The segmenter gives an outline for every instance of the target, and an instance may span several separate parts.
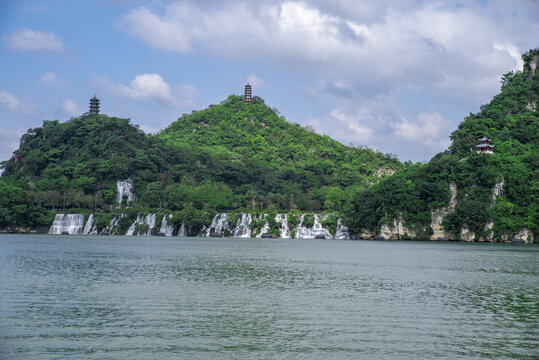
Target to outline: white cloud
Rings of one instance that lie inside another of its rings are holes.
[[[437,113],[419,113],[416,119],[412,119],[403,117],[397,122],[393,124],[394,130],[394,140],[399,141],[406,142],[411,145],[420,146],[424,146],[433,151],[438,152],[448,148],[450,144],[448,137],[453,125],[449,120],[443,118],[441,114]]]
[[[118,95],[136,100],[155,100],[163,103],[172,104],[174,101],[170,85],[164,81],[164,79],[158,74],[146,74],[136,75],[134,79],[127,85],[113,85],[112,88]]]
[[[4,90],[0,90],[0,104],[9,111],[15,113],[26,115],[34,114],[35,108],[33,104],[22,104],[15,96]]]
[[[252,86],[259,89],[263,88],[267,85],[266,84],[263,79],[259,78],[255,73],[251,73],[247,78],[245,82],[250,84]]]
[[[12,153],[19,147],[19,139],[24,133],[18,129],[7,129],[0,126],[0,161],[8,160],[12,157]]]
[[[3,37],[8,46],[14,50],[29,51],[49,50],[59,52],[63,51],[63,43],[54,33],[47,31],[32,30],[27,28],[22,29],[10,35]]]
[[[367,126],[364,121],[367,118],[372,116],[367,109],[363,108],[359,110],[360,112],[352,115],[346,114],[339,110],[335,109],[330,112],[330,120],[337,120],[346,126],[346,131],[350,131],[355,143],[363,143],[368,141],[373,134],[373,129]]]
[[[458,97],[464,84],[468,89],[466,98],[484,101],[496,91],[500,74],[517,65],[520,52],[518,46],[506,35],[509,30],[494,21],[496,11],[488,4],[482,7],[472,2],[463,6],[451,1],[446,3],[406,1],[397,3],[382,1],[377,4],[320,0],[311,2],[287,1],[263,1],[256,3],[232,1],[218,7],[212,2],[185,1],[172,3],[162,8],[162,13],[143,7],[133,10],[122,17],[120,23],[124,30],[154,48],[169,51],[203,51],[238,60],[254,60],[274,63],[291,71],[306,74],[315,81],[326,78],[335,86],[327,91],[346,92],[351,95],[386,94],[404,87],[434,87],[441,93]],[[529,39],[539,36],[538,26],[529,29]]]
[[[61,87],[65,85],[64,81],[57,76],[54,72],[47,72],[40,78],[39,82],[43,84],[53,88],[57,87]]]
[[[71,99],[67,98],[61,101],[60,106],[64,114],[65,114],[72,117],[76,116],[81,115],[83,111],[81,109],[76,102]]]
[[[150,74],[144,74],[136,75],[134,79],[127,85],[121,84],[110,84],[107,79],[98,77],[97,82],[106,87],[109,91],[118,96],[134,100],[146,102],[154,101],[162,105],[175,106],[196,106],[195,98],[200,94],[195,86],[187,84],[181,84],[174,86],[169,85],[159,74],[154,73]]]
[[[454,128],[454,124],[437,112],[428,113],[423,112],[413,117],[406,117],[398,114],[398,110],[393,109],[389,106],[383,111],[383,102],[382,101],[366,102],[354,110],[341,108],[333,109],[326,117],[319,119],[313,118],[308,120],[308,124],[313,126],[318,132],[326,134],[346,144],[363,145],[388,153],[398,153],[406,159],[426,159],[441,151],[447,149],[450,144],[449,135]]]
[[[154,14],[148,9],[143,6],[123,16],[120,25],[126,32],[139,38],[145,43],[157,49],[172,51],[184,52],[190,49],[189,39],[189,35],[186,30],[179,24],[174,21],[164,20]]]

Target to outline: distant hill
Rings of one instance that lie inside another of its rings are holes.
[[[537,110],[537,101],[539,97],[539,50],[535,49],[523,55],[524,67],[522,72],[511,72],[503,75],[501,90],[488,104],[482,106],[479,113],[469,114],[450,136],[452,143],[448,151],[437,155],[427,164],[405,168],[361,193],[348,203],[346,222],[354,233],[382,233],[395,238],[424,238],[447,237],[465,240],[509,240],[514,237],[538,240],[539,230],[539,114]],[[481,137],[488,137],[494,147],[494,154],[479,154],[474,151]]]
[[[254,97],[252,103],[244,103],[239,96],[231,96],[220,104],[183,116],[157,135],[146,135],[128,120],[102,115],[86,114],[62,123],[58,121],[44,121],[43,126],[30,130],[21,138],[21,142],[12,159],[2,163],[4,171],[0,179],[0,228],[28,227],[32,228],[49,226],[56,208],[71,211],[115,211],[117,180],[132,179],[136,200],[131,205],[133,211],[146,211],[159,207],[176,211],[207,210],[216,211],[248,209],[312,210],[319,211],[340,209],[351,193],[359,191],[403,166],[395,157],[364,148],[349,147],[327,137],[317,134],[311,129],[289,123],[264,104],[262,99]]]

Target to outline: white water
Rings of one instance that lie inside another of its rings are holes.
[[[185,228],[185,224],[184,226],[183,222],[179,230],[178,231],[178,232],[177,236],[180,237],[187,237],[187,233]]]
[[[118,180],[117,183],[117,194],[116,201],[118,205],[119,208],[125,194],[126,196],[127,194],[127,202],[126,206],[128,207],[130,202],[134,201],[135,197],[133,193],[132,194],[132,189],[133,185],[131,179],[127,179],[125,180]]]
[[[131,224],[127,231],[125,235],[130,236],[132,236],[134,233],[136,225],[140,225],[144,224],[144,218],[140,215],[138,215],[136,220]]]
[[[295,238],[302,239],[310,239],[319,238],[332,239],[333,237],[327,229],[323,228],[320,222],[319,215],[314,214],[314,223],[312,228],[307,228],[303,226],[303,224],[305,213],[301,217],[301,221],[296,229],[295,234]]]
[[[152,235],[151,234],[152,229],[155,227],[156,218],[156,214],[148,214],[145,219],[144,223],[148,225],[149,226],[148,230],[145,235],[148,236]]]
[[[83,235],[88,235],[92,231],[94,216],[95,215],[91,214],[90,215],[87,221],[83,231]]]
[[[287,214],[284,215],[284,218],[281,214],[277,214],[275,218],[276,222],[281,224],[280,234],[280,238],[291,238],[291,234],[290,230],[288,226],[288,221]]]
[[[216,214],[213,219],[211,224],[210,227],[205,230],[205,235],[206,237],[215,236],[224,236],[224,231],[226,230],[230,231],[230,230],[227,219],[228,219],[228,214],[226,213],[222,213],[220,214]]]
[[[251,238],[253,233],[249,227],[253,218],[250,213],[243,213],[236,223],[235,228],[231,231],[229,226],[227,213],[220,213],[215,215],[209,227],[204,226],[199,236],[224,236],[226,230],[234,237]],[[62,234],[62,232],[72,234],[97,235],[94,214],[90,215],[84,226],[84,214],[57,214],[48,234]],[[350,235],[347,227],[343,226],[340,218],[337,223],[335,236],[322,226],[321,221],[328,215],[314,215],[314,223],[312,228],[305,228],[303,224],[305,214],[303,214],[299,225],[295,230],[295,238],[312,239],[317,238],[334,239],[349,239]],[[129,236],[134,235],[141,235],[150,236],[156,222],[156,214],[149,214],[145,217],[138,215],[125,234]],[[289,227],[287,214],[277,214],[275,220],[280,226],[280,238],[291,238],[291,231]],[[174,229],[173,225],[169,224],[172,214],[164,215],[159,231],[166,236],[172,236]],[[114,217],[108,225],[102,230],[100,234],[117,234],[119,221],[126,214],[122,214],[118,217]],[[260,238],[271,230],[267,221],[255,238]],[[148,230],[143,233],[135,233],[136,225],[148,225]],[[183,223],[178,231],[177,236],[183,237],[187,236],[185,227]],[[259,219],[266,219],[266,215],[260,215]]]
[[[341,219],[338,219],[335,237],[333,238],[338,239],[350,239],[350,236],[348,227],[343,226],[342,223]]]
[[[56,214],[55,219],[49,231],[49,234],[61,234],[66,232],[70,234],[82,234],[84,223],[84,214]]]
[[[168,225],[167,221],[167,217],[168,219],[172,219],[173,215],[171,214],[167,215],[169,216],[165,215],[164,214],[159,232],[165,235],[166,236],[172,236],[173,231],[174,229],[173,225]]]
[[[251,231],[249,227],[250,223],[251,225],[252,218],[251,214],[247,213],[243,213],[241,217],[238,220],[235,228],[233,232],[233,236],[235,237],[250,238],[251,236]]]
[[[269,232],[270,228],[270,227],[267,221],[266,221],[264,225],[260,231],[260,233],[256,235],[256,238],[260,238],[265,234]],[[267,216],[267,214],[264,214],[263,217],[265,220]],[[262,219],[262,216],[261,217]]]

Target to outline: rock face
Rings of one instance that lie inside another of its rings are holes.
[[[532,243],[534,242],[534,238],[532,230],[524,229],[518,233],[514,235],[513,239],[520,240],[526,243]]]
[[[503,194],[504,179],[499,180],[494,186],[492,190],[492,197],[494,201]]]
[[[465,227],[463,227],[460,232],[460,237],[461,241],[469,242],[473,242],[475,239],[475,233],[471,231]]]
[[[387,240],[400,240],[403,236],[410,237],[416,237],[417,233],[413,230],[405,226],[402,218],[394,219],[392,226],[386,223],[382,224],[379,235],[380,236]]]
[[[454,236],[452,234],[445,231],[442,225],[442,221],[446,215],[453,212],[455,208],[457,201],[457,188],[455,182],[450,182],[449,187],[451,194],[450,203],[447,207],[443,207],[432,211],[431,216],[431,222],[430,226],[434,233],[430,236],[430,240],[436,240],[440,238],[451,238]]]

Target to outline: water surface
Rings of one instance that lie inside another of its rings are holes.
[[[317,240],[61,236],[50,235],[0,235],[0,359],[15,359],[292,359],[364,359],[507,358],[539,358],[539,247],[535,245]]]

